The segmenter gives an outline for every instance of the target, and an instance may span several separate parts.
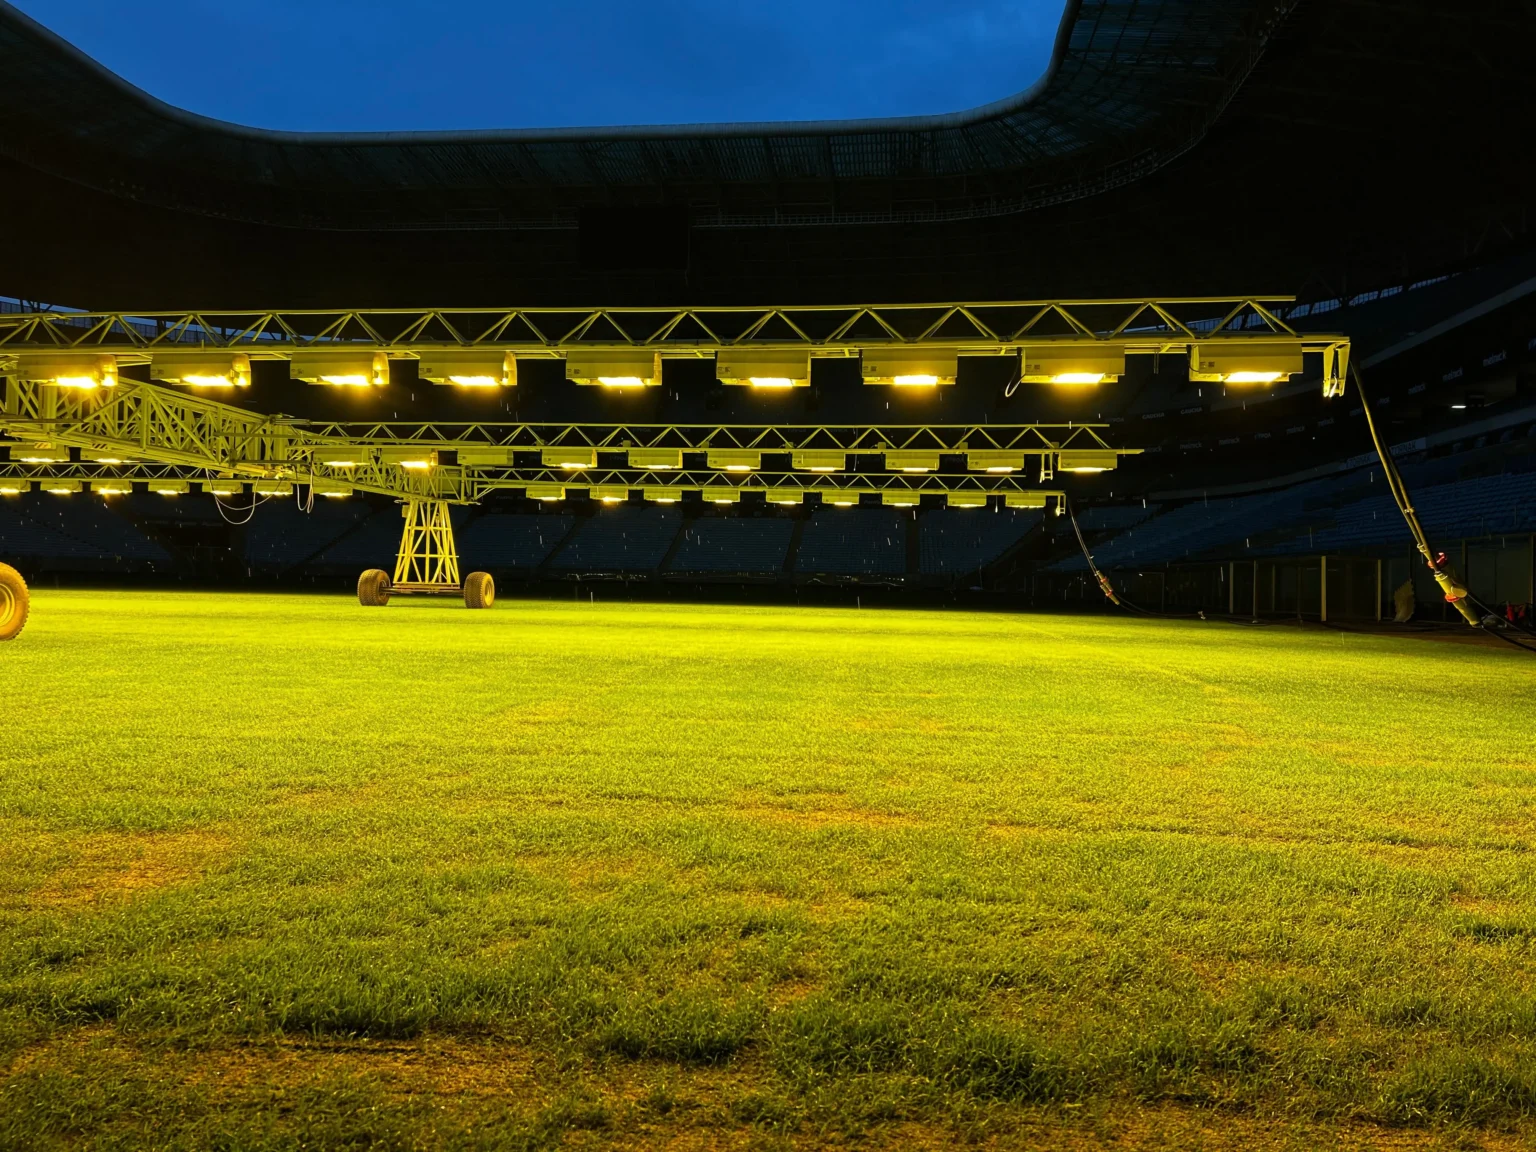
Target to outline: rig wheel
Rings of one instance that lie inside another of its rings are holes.
[[[363,606],[385,606],[390,602],[389,575],[382,570],[372,569],[366,571],[359,577],[357,591],[359,603]]]
[[[27,585],[20,573],[10,566],[0,562],[0,641],[12,640],[21,633],[28,619],[30,599]]]
[[[463,583],[463,594],[466,607],[472,609],[487,609],[493,606],[495,595],[494,581],[490,574],[485,572],[471,572]]]

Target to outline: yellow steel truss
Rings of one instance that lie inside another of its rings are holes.
[[[390,589],[391,593],[429,592],[434,593],[456,593],[460,591],[460,572],[448,502],[436,500],[406,500],[403,505],[404,525]]]

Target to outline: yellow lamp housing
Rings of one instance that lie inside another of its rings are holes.
[[[798,506],[803,502],[806,492],[804,488],[786,486],[765,489],[766,501],[771,504],[786,506]]]
[[[342,387],[384,387],[390,382],[388,360],[383,351],[325,347],[303,349],[294,353],[290,362],[290,378],[312,384]]]
[[[92,481],[92,492],[105,497],[109,496],[130,495],[132,491],[132,482],[125,480],[103,479]]]
[[[589,496],[592,500],[608,504],[618,504],[627,502],[630,493],[626,485],[593,485],[589,491]]]
[[[292,495],[294,490],[292,482],[266,480],[253,483],[253,491],[255,495],[265,497],[287,497]]]
[[[16,445],[10,448],[12,462],[35,465],[50,464],[65,464],[70,462],[70,454],[68,449],[43,446]]]
[[[242,353],[200,352],[157,352],[152,355],[150,373],[154,379],[192,388],[211,388],[248,387],[251,382],[250,357]]]
[[[1044,509],[1047,505],[1048,498],[1047,494],[1035,492],[1010,492],[1005,494],[1004,504],[1007,508]]]
[[[565,499],[566,491],[564,485],[550,484],[528,484],[525,489],[525,494],[528,499],[544,502],[557,502]]]
[[[386,464],[391,464],[409,471],[426,471],[436,467],[438,459],[436,450],[419,445],[398,444],[379,447],[379,459]]]
[[[862,373],[865,385],[886,385],[919,387],[955,384],[957,376],[958,352],[926,348],[866,348],[862,354]]]
[[[512,463],[514,449],[509,447],[480,445],[465,445],[457,448],[457,460],[459,465],[470,467],[506,467]]]
[[[807,449],[792,452],[793,467],[798,470],[833,473],[847,470],[847,453],[841,450]]]
[[[651,486],[644,489],[644,499],[649,502],[668,504],[680,502],[684,492],[695,490],[678,487],[662,486]]]
[[[815,489],[816,493],[821,497],[822,504],[840,507],[852,507],[858,505],[862,496],[869,490],[859,489]]]
[[[758,470],[761,466],[761,458],[762,454],[760,450],[733,449],[708,449],[707,454],[708,468],[732,472],[748,472]]]
[[[41,479],[41,488],[43,492],[61,495],[79,494],[83,489],[83,482],[77,479],[62,479],[49,477]]]
[[[348,485],[335,481],[325,480],[316,478],[310,482],[311,494],[336,499],[347,498],[353,495],[353,489]]]
[[[967,451],[967,466],[970,471],[998,474],[1006,474],[1022,470],[1025,460],[1025,452],[1021,450],[980,449]]]
[[[916,491],[894,490],[886,490],[881,493],[881,502],[883,506],[892,507],[917,507],[920,503],[920,493]]]
[[[888,470],[893,471],[920,473],[936,471],[940,464],[940,453],[936,450],[891,450],[884,453],[885,464]]]
[[[237,497],[243,495],[244,485],[243,481],[232,479],[203,481],[202,487],[205,494],[221,497]]]
[[[1021,349],[1021,382],[1074,386],[1087,386],[1118,381],[1125,373],[1126,352],[1123,346],[1063,343],[1028,347]]]
[[[494,349],[466,350],[462,349],[425,350],[419,353],[418,377],[433,384],[474,388],[511,387],[517,385],[517,362],[513,353]]]
[[[51,354],[47,356],[23,356],[19,358],[16,375],[23,381],[89,391],[101,387],[115,387],[119,381],[116,356],[93,354]]]
[[[679,448],[629,448],[627,452],[628,463],[631,468],[651,470],[674,470],[682,468],[683,451]]]
[[[1063,449],[1058,454],[1057,470],[1065,472],[1088,473],[1108,471],[1116,468],[1119,454],[1113,449]]]
[[[981,508],[987,506],[988,494],[984,492],[976,492],[950,492],[946,494],[947,505],[952,508]]]
[[[717,355],[717,377],[722,384],[748,386],[766,389],[782,389],[810,386],[810,357],[808,352],[732,348],[721,350]]]
[[[721,504],[730,504],[737,503],[740,499],[741,489],[734,486],[719,486],[705,485],[702,490],[703,499],[708,503]]]
[[[560,447],[546,447],[540,452],[543,466],[573,470],[592,468],[597,465],[597,448],[583,445],[573,445]]]
[[[568,352],[566,358],[566,378],[577,384],[618,388],[659,386],[662,378],[661,353],[646,349],[592,350],[575,349]]]
[[[1194,382],[1218,382],[1239,385],[1267,385],[1284,382],[1304,369],[1304,356],[1300,341],[1260,341],[1235,338],[1224,342],[1191,346],[1189,378]]]
[[[0,496],[12,496],[30,493],[30,480],[12,477],[0,478]]]
[[[342,469],[349,469],[370,464],[374,455],[371,448],[361,445],[343,445],[333,446],[322,446],[312,449],[312,459],[315,464],[326,467]]]
[[[190,492],[190,483],[184,480],[170,479],[155,479],[148,482],[149,492],[167,496],[175,496],[184,495]]]

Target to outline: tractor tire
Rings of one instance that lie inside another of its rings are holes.
[[[495,597],[494,581],[490,574],[485,572],[471,572],[463,583],[463,595],[466,608],[474,609],[488,609],[493,606]]]
[[[390,601],[389,576],[384,570],[372,569],[366,571],[359,577],[357,591],[359,603],[363,606],[386,606]]]
[[[0,642],[11,640],[20,634],[28,619],[30,599],[27,585],[20,573],[8,565],[0,563]]]

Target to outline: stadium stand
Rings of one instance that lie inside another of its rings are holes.
[[[245,532],[245,562],[253,568],[285,570],[301,564],[355,528],[370,515],[370,506],[362,500],[335,501],[321,498],[306,512],[290,499],[275,499],[257,508]]]
[[[918,519],[920,570],[924,575],[954,575],[976,572],[1014,546],[1041,521],[1041,512],[1003,509],[939,509],[925,512]]]
[[[22,519],[28,520],[52,532],[51,550],[37,553],[39,557],[57,560],[90,558],[108,561],[120,561],[130,572],[170,564],[172,559],[168,552],[107,506],[101,498],[86,495],[61,497],[44,493],[34,493],[18,498],[16,509]]]
[[[793,536],[794,522],[788,519],[770,518],[726,518],[704,517],[687,524],[668,568],[668,572],[711,574],[777,574],[783,570]]]
[[[549,562],[550,569],[565,572],[628,572],[651,571],[659,568],[677,535],[682,518],[678,508],[632,507],[602,508],[594,515],[581,521]]]
[[[46,567],[66,566],[71,560],[104,560],[108,556],[100,549],[73,539],[22,515],[14,499],[0,503],[0,561],[43,562]]]
[[[906,546],[909,518],[902,510],[883,508],[823,508],[816,511],[806,523],[795,566],[799,573],[854,576],[865,575],[898,575],[906,572]]]
[[[538,568],[569,533],[575,523],[575,517],[568,515],[539,515],[490,513],[476,518],[459,538],[462,569],[467,570],[503,571],[512,570],[530,571]]]
[[[372,567],[392,571],[400,542],[402,527],[401,511],[398,507],[390,506],[375,512],[316,556],[311,562],[315,567],[361,571]]]

